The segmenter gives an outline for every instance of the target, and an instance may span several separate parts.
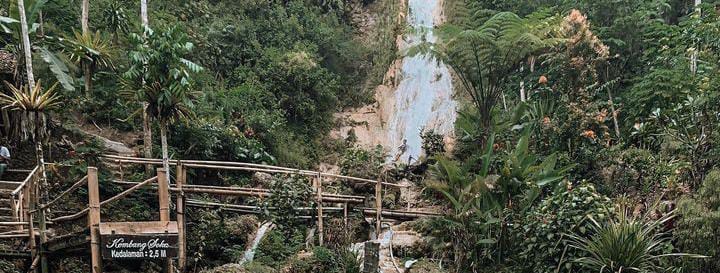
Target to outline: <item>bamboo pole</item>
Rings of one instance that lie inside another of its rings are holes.
[[[298,174],[309,176],[316,176],[318,172],[316,171],[305,170],[283,167],[261,164],[239,162],[217,161],[187,160],[171,160],[171,165],[182,163],[185,167],[192,168],[200,168],[217,169],[234,170],[255,171],[275,173]],[[162,164],[162,160],[158,159],[138,158],[113,155],[103,155],[103,157],[130,163],[147,164],[153,164],[158,165]],[[369,179],[348,176],[319,172],[322,176],[331,178],[351,180],[357,182],[376,183],[377,181]],[[382,185],[397,187],[407,187],[403,185],[381,181]]]
[[[323,209],[322,182],[322,177],[319,171],[316,178],[316,184],[317,198],[316,196],[318,220],[317,218],[319,246],[323,246],[324,237],[323,220]]]
[[[344,229],[347,233],[348,223],[348,203],[346,202],[344,203],[343,204],[343,217]]]
[[[375,191],[376,205],[376,233],[379,238],[381,232],[382,212],[382,185],[380,179],[378,179],[376,184]]]
[[[33,217],[30,213],[30,209],[33,209],[34,203],[32,199],[31,191],[30,190],[32,185],[28,186],[27,182],[28,183],[33,183],[25,181],[24,185],[26,185],[22,188],[21,195],[24,196],[22,202],[23,212],[27,221],[29,240],[28,238],[30,251],[33,258],[38,258],[36,246],[35,235],[33,225]],[[21,188],[16,189],[21,191]]]
[[[165,222],[170,221],[169,202],[169,184],[167,178],[168,173],[166,168],[158,168],[157,171],[157,179],[156,179],[158,187],[159,212],[160,216],[160,221]],[[173,268],[172,259],[168,258],[166,260],[166,269],[167,273],[173,273]]]
[[[179,190],[177,193],[176,203],[177,202],[176,208],[177,212],[176,211],[177,217],[179,238],[178,241],[178,269],[181,273],[185,272],[186,260],[186,249],[185,218],[184,214],[185,200],[183,189],[186,179],[187,174],[185,169],[183,168],[182,164],[177,164],[177,174],[176,183]]]
[[[100,244],[99,225],[101,220],[100,217],[100,201],[97,168],[93,167],[88,167],[88,187],[89,209],[88,225],[90,232],[91,256],[92,273],[102,273],[102,263],[100,251]]]

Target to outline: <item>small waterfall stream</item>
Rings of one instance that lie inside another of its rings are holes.
[[[267,232],[269,232],[274,226],[272,222],[266,222],[260,226],[260,227],[257,231],[251,245],[246,250],[240,263],[242,265],[253,261],[256,251],[260,243],[265,236]]]
[[[390,150],[389,160],[401,162],[413,162],[423,154],[422,145],[421,130],[431,131],[443,135],[452,135],[456,116],[457,103],[452,99],[453,91],[451,75],[447,66],[437,61],[434,57],[425,55],[407,56],[402,61],[401,73],[402,78],[394,94],[395,111],[390,115],[387,128],[388,146]],[[436,38],[432,29],[441,18],[442,4],[441,0],[408,0],[409,13],[408,22],[413,29],[412,33],[405,35],[406,45],[399,49],[403,51],[424,41],[435,42]]]

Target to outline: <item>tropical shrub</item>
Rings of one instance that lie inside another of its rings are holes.
[[[677,253],[672,253],[671,237],[663,231],[665,226],[674,216],[674,211],[667,214],[657,219],[651,219],[649,213],[640,217],[632,215],[630,211],[624,207],[620,207],[620,211],[618,217],[610,217],[603,221],[599,222],[590,217],[592,234],[588,237],[584,234],[571,234],[567,240],[570,247],[579,251],[579,256],[575,261],[591,271],[620,273],[629,272],[676,272],[677,269],[669,265],[668,258],[675,256],[694,256],[689,254]]]
[[[519,250],[517,262],[523,272],[545,273],[558,272],[575,272],[581,267],[574,261],[582,255],[580,251],[572,248],[567,243],[565,233],[573,232],[581,236],[589,236],[592,231],[592,220],[601,221],[608,218],[611,211],[610,199],[598,193],[593,185],[586,182],[582,182],[575,186],[568,184],[566,188],[560,188],[527,212],[514,226],[513,232],[516,236],[515,241]]]
[[[287,236],[289,236],[302,227],[302,220],[298,217],[307,213],[296,208],[307,207],[313,207],[315,204],[313,196],[314,192],[308,180],[301,176],[292,175],[284,177],[275,177],[271,184],[271,195],[261,200],[261,204],[263,217],[277,225],[277,229],[281,231]]]
[[[381,146],[377,146],[371,150],[367,150],[357,147],[352,147],[345,150],[340,163],[340,170],[341,174],[351,176],[371,179],[375,179],[379,178],[382,172],[383,165],[385,162],[385,155]],[[358,184],[355,182],[349,182],[352,187]]]
[[[318,272],[339,273],[359,273],[359,264],[355,261],[355,257],[348,251],[341,252],[340,256],[329,249],[322,247],[316,247],[312,249],[312,255],[307,257],[298,257],[293,259],[285,270],[289,273],[314,273]]]
[[[428,131],[422,130],[421,132],[422,144],[422,148],[428,158],[437,154],[441,154],[445,152],[445,144],[443,139],[443,135],[435,133],[434,131]]]
[[[678,210],[679,218],[673,235],[677,241],[677,245],[681,251],[700,254],[715,257],[720,255],[720,223],[720,170],[716,169],[708,174],[704,180],[699,192],[695,198],[683,198],[678,205]],[[710,258],[706,259],[688,259],[684,261],[684,267],[691,272],[705,273],[716,272],[720,272],[720,261],[715,258]]]
[[[287,260],[289,258],[298,252],[304,245],[305,235],[300,231],[295,231],[288,235],[283,234],[280,230],[274,229],[266,234],[266,237],[262,240],[257,249],[255,260],[256,262],[275,268],[280,268]]]

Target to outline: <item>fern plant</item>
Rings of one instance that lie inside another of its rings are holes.
[[[562,38],[557,38],[557,32],[559,27],[560,17],[552,16],[542,12],[532,14],[524,18],[510,12],[504,12],[498,13],[483,22],[485,18],[484,13],[470,10],[460,19],[456,25],[444,25],[436,31],[438,38],[436,43],[426,42],[412,48],[408,51],[408,55],[423,54],[430,54],[451,67],[458,77],[462,88],[470,98],[479,115],[478,126],[482,133],[483,138],[487,138],[492,130],[492,111],[502,94],[512,72],[516,70],[526,58],[560,42]]]

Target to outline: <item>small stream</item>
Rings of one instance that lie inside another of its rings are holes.
[[[240,263],[242,265],[253,261],[256,251],[260,243],[265,236],[267,232],[269,232],[274,226],[272,222],[266,222],[260,226],[260,227],[257,231],[250,247],[246,250]]]
[[[390,117],[387,129],[388,143],[390,151],[389,160],[408,163],[416,161],[422,154],[422,145],[421,130],[430,130],[442,135],[452,135],[456,118],[457,103],[452,99],[453,91],[452,80],[448,67],[431,56],[423,55],[403,57],[401,71],[402,78],[394,94],[395,110]],[[433,27],[441,18],[442,2],[438,0],[409,0],[408,4],[409,10],[408,22],[415,30],[404,36],[407,44],[399,50],[404,51],[408,48],[417,45],[423,41],[435,42],[436,38],[433,32]]]

